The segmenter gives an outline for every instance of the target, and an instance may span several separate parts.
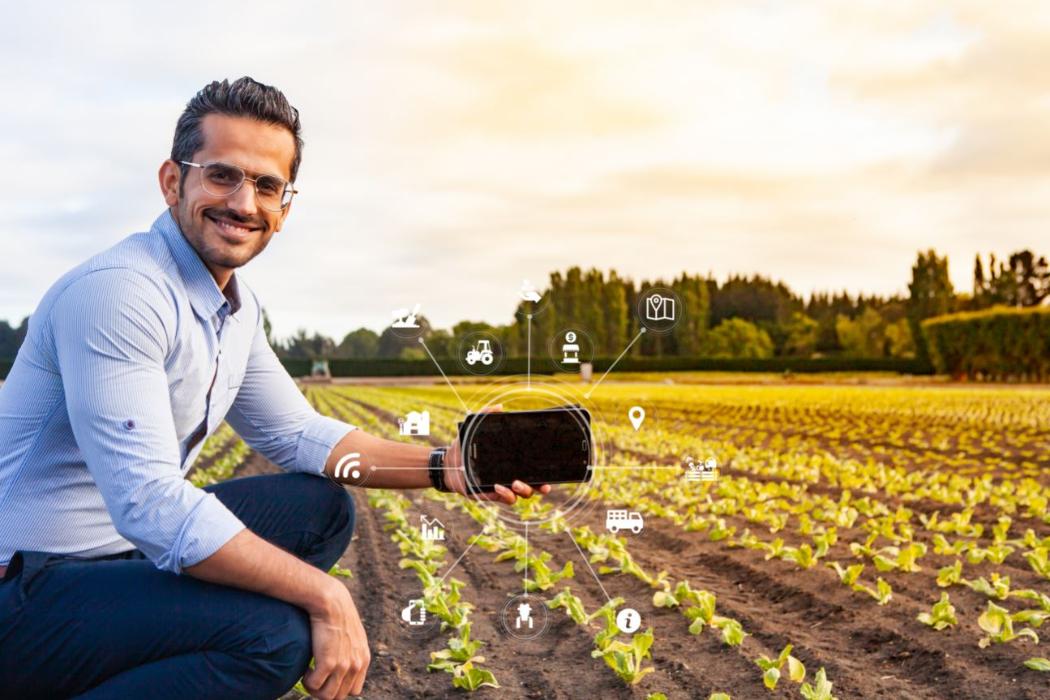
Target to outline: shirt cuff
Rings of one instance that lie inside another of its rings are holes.
[[[158,568],[170,570],[178,574],[185,568],[192,566],[208,558],[246,527],[240,519],[235,515],[212,493],[205,492],[205,497],[200,500],[183,523],[179,536],[169,555],[157,562]]]
[[[336,419],[318,414],[307,423],[299,439],[296,454],[296,471],[320,475],[324,473],[324,468],[331,451],[342,438],[357,427]]]

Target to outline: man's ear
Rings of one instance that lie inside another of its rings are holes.
[[[169,207],[173,207],[177,205],[179,201],[179,192],[182,172],[180,166],[170,159],[163,162],[158,173],[160,188],[166,203]]]
[[[273,233],[277,233],[281,230],[286,219],[290,213],[292,206],[292,202],[289,202],[288,206],[284,209],[280,216],[277,224]]]

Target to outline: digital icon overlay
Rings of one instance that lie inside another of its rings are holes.
[[[430,432],[430,414],[428,410],[421,411],[423,412],[410,411],[407,416],[398,420],[399,426],[399,434],[403,436],[429,436]]]
[[[634,534],[638,534],[644,529],[644,519],[640,513],[623,509],[608,509],[606,513],[605,527],[609,532],[616,534],[623,530],[628,530]]]
[[[628,412],[628,417],[635,430],[638,431],[641,427],[644,421],[646,414],[645,409],[640,406],[632,406]]]
[[[445,529],[443,523],[435,517],[430,519],[425,515],[421,515],[421,519],[420,530],[422,539],[428,541],[444,541],[446,537]]]
[[[718,479],[718,464],[716,459],[712,458],[699,462],[687,457],[686,460],[685,480],[692,482],[712,482]]]

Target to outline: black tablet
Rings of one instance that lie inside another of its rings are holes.
[[[593,450],[590,413],[577,405],[538,410],[476,413],[470,414],[459,425],[459,437],[465,466],[468,486],[476,491],[493,491],[495,484],[509,485],[516,479],[535,487],[545,484],[587,482],[592,475]]]

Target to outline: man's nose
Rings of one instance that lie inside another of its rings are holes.
[[[258,213],[257,198],[254,183],[246,179],[238,189],[227,197],[227,206],[239,214],[246,217],[253,217]]]

